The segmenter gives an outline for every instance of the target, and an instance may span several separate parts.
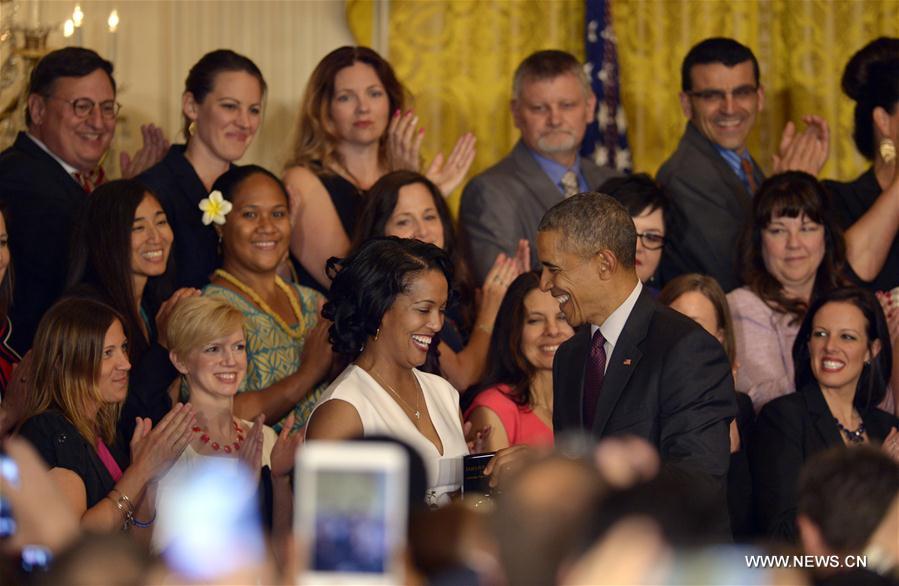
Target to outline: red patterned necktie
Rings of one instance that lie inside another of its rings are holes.
[[[84,173],[76,171],[72,174],[74,178],[88,194],[92,192],[98,186],[105,182],[105,172],[102,166],[98,166],[90,172]]]
[[[598,400],[603,383],[606,363],[606,354],[604,346],[606,340],[598,328],[592,337],[591,348],[586,367],[583,392],[583,407],[584,427],[588,429],[592,428],[595,417]]]
[[[755,179],[753,165],[748,157],[741,157],[741,167],[745,175],[751,195],[754,195],[757,189],[757,185]]]

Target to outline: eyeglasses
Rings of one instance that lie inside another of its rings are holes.
[[[82,119],[90,116],[95,107],[99,105],[89,98],[79,98],[72,100],[66,100],[52,96],[47,96],[47,98],[57,100],[71,105],[75,116]],[[110,100],[99,103],[100,112],[102,117],[106,119],[115,119],[120,110],[121,105],[113,100]]]
[[[723,104],[727,99],[728,94],[736,101],[747,101],[757,96],[758,87],[751,85],[745,85],[736,88],[728,92],[723,90],[712,89],[693,91],[688,92],[688,95],[708,104],[713,105]]]
[[[640,240],[644,248],[651,250],[657,250],[663,248],[667,239],[659,233],[649,232],[639,233],[638,231],[637,236]]]

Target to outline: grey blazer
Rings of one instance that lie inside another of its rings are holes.
[[[720,155],[713,144],[688,122],[677,149],[658,171],[657,179],[674,203],[675,213],[674,232],[669,237],[663,256],[660,275],[663,284],[680,274],[696,272],[714,277],[727,293],[741,284],[737,266],[739,235],[751,214],[752,196],[739,178]],[[753,160],[756,183],[760,185],[764,178],[757,163]]]
[[[470,180],[462,194],[459,221],[461,229],[469,239],[475,272],[479,283],[483,281],[499,253],[514,254],[519,240],[526,239],[530,242],[532,267],[538,267],[536,248],[537,226],[547,210],[564,198],[561,192],[540,167],[520,139],[511,152],[496,164]],[[580,158],[581,170],[590,188],[596,190],[604,181],[620,173],[608,168],[601,168],[588,159]]]

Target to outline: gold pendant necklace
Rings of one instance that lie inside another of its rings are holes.
[[[413,413],[416,419],[420,421],[421,415],[419,406],[420,404],[420,393],[416,395],[416,406],[414,409],[389,385],[385,382],[372,371],[367,371],[371,377],[383,387],[391,393],[401,402],[404,407]],[[417,378],[416,380],[416,386],[418,386]]]
[[[301,339],[304,333],[300,331],[299,324],[302,322],[302,315],[298,300],[291,290],[290,286],[282,280],[279,276],[275,275],[275,280],[276,286],[284,292],[288,299],[292,310],[298,322],[298,326],[295,328],[290,327],[255,291],[224,269],[217,269],[213,274],[217,276],[231,284],[239,290],[257,305],[261,310],[275,321],[291,338]]]

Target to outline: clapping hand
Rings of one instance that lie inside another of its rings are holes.
[[[404,114],[398,109],[391,118],[387,131],[387,143],[388,159],[391,164],[391,170],[406,170],[418,172],[421,166],[420,155],[420,149],[424,135],[424,128],[417,128],[418,118],[411,109]]]
[[[801,133],[797,133],[797,128],[793,122],[788,122],[782,135],[778,153],[773,156],[775,174],[787,171],[803,171],[815,176],[820,172],[826,162],[829,155],[830,131],[826,120],[817,116],[809,115],[802,118],[807,126]]]
[[[273,478],[279,478],[287,476],[293,469],[295,460],[295,453],[299,446],[303,441],[305,430],[292,431],[295,421],[295,417],[292,412],[284,422],[280,433],[271,453],[271,473]]]
[[[444,197],[449,197],[465,178],[474,160],[476,152],[475,144],[477,138],[470,132],[462,135],[458,140],[446,160],[441,152],[437,154],[429,166],[425,174],[440,190]]]
[[[484,452],[486,443],[492,432],[492,427],[488,425],[477,430],[473,430],[473,426],[471,421],[466,421],[463,425],[463,432],[470,454],[478,454]]]
[[[148,481],[157,479],[166,473],[180,456],[191,440],[195,418],[191,405],[177,402],[154,428],[151,419],[138,417],[130,445],[132,457],[132,466],[139,466],[144,472]]]
[[[152,124],[141,125],[143,145],[132,157],[125,152],[120,153],[120,169],[122,178],[128,179],[135,177],[156,164],[164,157],[170,146],[163,133],[162,129]]]
[[[238,452],[238,456],[240,460],[254,476],[258,480],[261,471],[262,463],[262,457],[264,438],[264,422],[265,418],[264,414],[259,414],[254,420],[252,426]]]

